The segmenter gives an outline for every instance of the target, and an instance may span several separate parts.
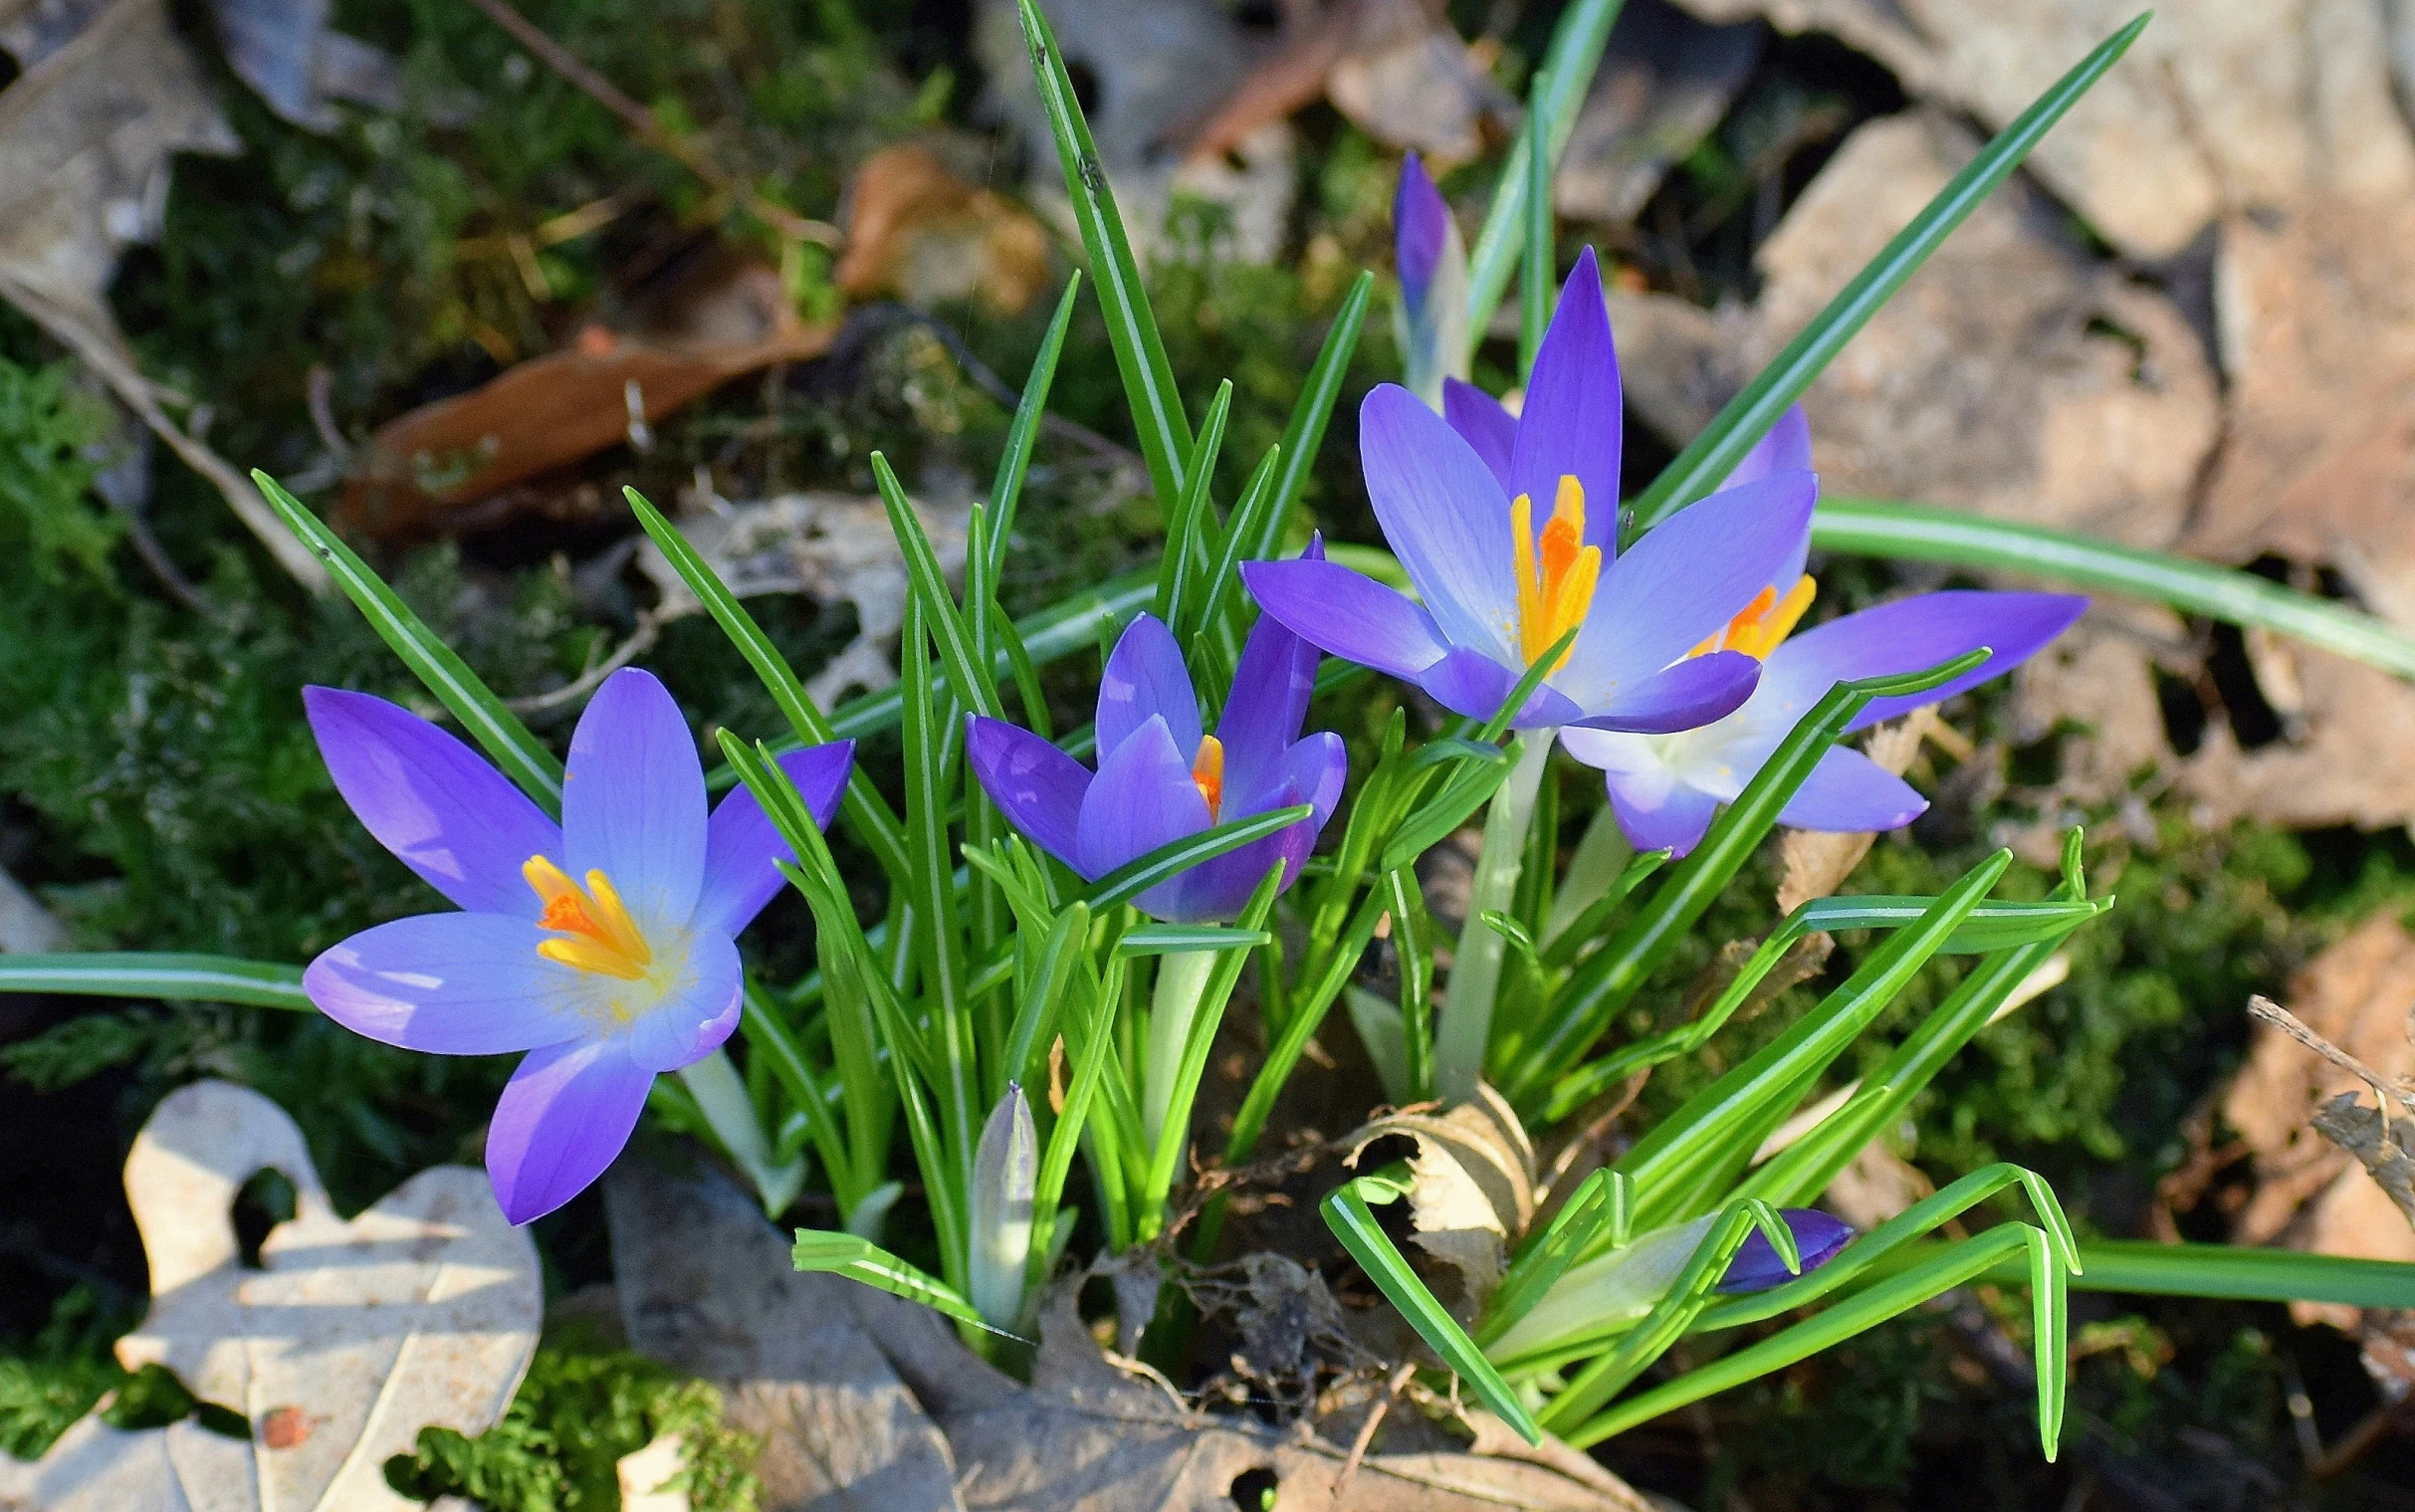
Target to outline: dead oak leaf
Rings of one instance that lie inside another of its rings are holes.
[[[857,300],[890,294],[920,308],[977,297],[995,314],[1018,315],[1039,292],[1049,269],[1045,232],[1029,214],[989,190],[963,179],[930,146],[908,142],[875,152],[859,166],[849,189],[845,253],[833,271],[833,280]]]

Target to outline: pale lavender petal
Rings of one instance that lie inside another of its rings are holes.
[[[453,736],[400,707],[369,695],[315,686],[303,690],[307,717],[336,788],[367,830],[404,864],[462,909],[536,918],[543,906],[522,875],[523,864],[538,854],[559,862],[562,846],[560,829],[498,769]]]
[[[1471,384],[1450,376],[1443,380],[1443,414],[1448,425],[1468,443],[1501,485],[1505,498],[1509,492],[1512,459],[1519,423],[1497,399]],[[1550,500],[1542,505],[1547,514]]]
[[[1059,860],[1080,871],[1077,825],[1084,799],[1093,781],[1092,773],[1052,744],[1020,728],[979,716],[971,718],[966,754],[988,796],[1019,831]]]
[[[647,1072],[666,1072],[691,1064],[722,1044],[737,1025],[743,1004],[743,967],[733,939],[718,930],[698,929],[689,937],[687,958],[678,979],[657,1000],[633,1013],[625,1038],[631,1062]]]
[[[1623,412],[1620,374],[1595,252],[1589,247],[1582,252],[1563,289],[1537,354],[1520,411],[1506,495],[1529,495],[1537,529],[1549,515],[1562,476],[1575,476],[1584,489],[1587,508],[1585,540],[1611,557],[1616,551]]]
[[[1717,812],[1717,799],[1681,781],[1640,780],[1622,773],[1606,773],[1608,790],[1620,828],[1637,851],[1668,849],[1681,856],[1699,844]]]
[[[1683,660],[1659,673],[1614,689],[1607,699],[1585,711],[1586,717],[1574,722],[1595,729],[1644,734],[1670,734],[1712,724],[1745,705],[1764,669],[1755,659],[1740,652],[1722,651]]]
[[[1081,804],[1077,828],[1078,871],[1093,880],[1151,851],[1209,826],[1207,803],[1192,776],[1191,761],[1176,747],[1163,719],[1155,716],[1106,756]]]
[[[522,1225],[565,1203],[597,1179],[624,1148],[643,1107],[654,1074],[635,1065],[619,1040],[582,1040],[537,1049],[525,1058],[502,1094],[488,1131],[485,1162],[497,1199],[509,1221]]]
[[[1829,750],[1783,810],[1778,822],[1792,828],[1850,833],[1888,830],[1910,823],[1926,809],[1928,801],[1900,777],[1884,769],[1858,750],[1840,747]],[[1739,780],[1749,780],[1751,772],[1738,772]]]
[[[1767,676],[1782,699],[1808,707],[1837,682],[1915,671],[1983,646],[1994,652],[1980,667],[1931,692],[1872,701],[1851,728],[1862,729],[1953,695],[2013,669],[2064,631],[2087,606],[2087,598],[2076,595],[1949,590],[1893,601],[1842,617],[1796,635],[1771,654]]]
[[[1334,812],[1347,781],[1347,747],[1339,736],[1331,732],[1319,732],[1297,742],[1280,757],[1269,790],[1287,786],[1301,795],[1296,801],[1307,801],[1315,808],[1314,823],[1319,831]],[[1279,806],[1271,798],[1251,797],[1249,812]],[[1235,791],[1228,782],[1226,793]]]
[[[1394,209],[1397,272],[1413,321],[1422,310],[1436,273],[1452,225],[1447,205],[1414,149],[1405,156],[1397,188]]]
[[[1457,648],[1414,678],[1416,684],[1447,709],[1472,719],[1489,721],[1524,675],[1473,649]],[[1551,728],[1576,722],[1585,712],[1548,682],[1538,687],[1510,725],[1516,730]]]
[[[1783,472],[1812,470],[1812,452],[1808,420],[1800,403],[1790,407],[1719,486],[1724,491]],[[1809,540],[1808,534],[1774,575],[1768,585],[1781,595],[1785,594],[1804,573],[1808,558]]]
[[[1172,923],[1203,923],[1236,917],[1266,874],[1279,860],[1285,869],[1277,891],[1291,887],[1316,840],[1319,821],[1312,817],[1190,869],[1136,900],[1143,911]],[[1285,783],[1250,813],[1295,805],[1306,800],[1300,791]],[[1228,821],[1249,815],[1228,810],[1223,817]]]
[[[1319,650],[1270,614],[1261,614],[1251,629],[1242,649],[1216,732],[1223,750],[1225,790],[1249,792],[1265,784],[1302,729],[1314,688]]]
[[[691,734],[672,696],[650,673],[625,668],[609,677],[587,706],[574,732],[566,764],[563,807],[567,871],[581,883],[589,869],[601,869],[642,929],[681,927],[693,917],[702,888],[708,837],[707,797],[702,766]]]
[[[777,863],[795,861],[793,852],[766,815],[751,789],[742,785],[730,792],[714,810],[709,821],[703,889],[692,919],[693,926],[733,935],[744,931],[782,885]],[[851,765],[854,742],[843,741],[786,753],[776,762],[792,781],[818,828],[826,830],[841,801]]]
[[[1102,753],[1114,751],[1152,717],[1163,717],[1177,748],[1189,757],[1199,747],[1202,729],[1195,688],[1180,649],[1168,627],[1153,615],[1144,613],[1134,619],[1119,638],[1105,665],[1096,706],[1096,743]]]
[[[1516,603],[1507,500],[1485,465],[1443,420],[1406,388],[1383,383],[1362,403],[1360,436],[1365,479],[1380,526],[1429,613],[1450,643],[1507,658],[1514,628]]]
[[[351,936],[320,955],[305,972],[304,986],[313,1003],[329,1018],[370,1039],[431,1054],[490,1054],[524,1050],[580,1036],[592,1029],[579,972],[539,956],[538,946],[549,936],[529,919],[493,913],[444,913],[402,918]]]
[[[1664,669],[1719,630],[1761,590],[1807,535],[1818,482],[1808,473],[1786,473],[1716,495],[1683,509],[1647,533],[1605,570],[1591,613],[1567,664],[1553,681],[1589,711],[1607,704],[1613,690]]]
[[[1790,1271],[1765,1234],[1755,1227],[1735,1254],[1716,1290],[1723,1294],[1749,1293],[1771,1289],[1819,1268],[1840,1253],[1857,1233],[1851,1225],[1817,1208],[1783,1208],[1778,1211],[1794,1238],[1801,1272]]]
[[[1305,559],[1244,562],[1240,568],[1244,583],[1262,610],[1308,642],[1335,656],[1399,677],[1411,678],[1441,659],[1449,650],[1433,620],[1422,606],[1392,588],[1337,563]]]

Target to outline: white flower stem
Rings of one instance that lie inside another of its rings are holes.
[[[1484,912],[1510,910],[1520,877],[1527,833],[1557,731],[1539,729],[1519,737],[1512,771],[1492,796],[1467,906],[1435,1029],[1434,1061],[1435,1091],[1447,1103],[1471,1097],[1483,1072],[1506,941],[1481,920]]]
[[[1143,1066],[1143,1105],[1144,1127],[1150,1150],[1156,1150],[1175,1097],[1186,1043],[1209,978],[1220,953],[1213,950],[1165,954],[1159,960]]]

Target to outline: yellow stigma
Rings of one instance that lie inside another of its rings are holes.
[[[1206,736],[1201,742],[1193,768],[1193,779],[1207,804],[1210,823],[1219,822],[1220,808],[1223,795],[1224,754],[1221,744],[1215,736]]]
[[[1721,650],[1735,650],[1762,661],[1789,636],[1813,600],[1817,586],[1809,574],[1800,577],[1781,599],[1774,587],[1766,587],[1720,631],[1696,646],[1688,656],[1698,656]]]
[[[1518,632],[1521,657],[1530,668],[1562,637],[1585,620],[1599,581],[1602,557],[1599,546],[1584,544],[1585,499],[1581,482],[1570,474],[1560,478],[1552,516],[1542,529],[1538,556],[1530,497],[1521,493],[1512,503],[1513,570],[1517,592]],[[1563,652],[1552,670],[1565,663],[1569,653]]]
[[[534,855],[523,866],[524,875],[544,905],[539,926],[558,936],[539,943],[539,955],[581,971],[632,980],[644,977],[653,954],[603,870],[588,870],[583,890],[546,856]]]

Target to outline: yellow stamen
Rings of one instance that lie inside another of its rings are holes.
[[[1224,776],[1224,753],[1220,742],[1213,735],[1202,738],[1193,768],[1193,779],[1207,804],[1210,822],[1219,822]]]
[[[547,857],[537,854],[524,863],[523,874],[544,905],[539,926],[558,936],[539,943],[538,954],[577,970],[633,980],[643,977],[652,962],[652,951],[603,870],[588,870],[583,890]]]
[[[1520,653],[1530,667],[1561,638],[1584,621],[1599,582],[1602,552],[1598,546],[1584,544],[1585,501],[1582,485],[1574,476],[1564,475],[1559,481],[1552,518],[1543,527],[1538,547],[1532,526],[1531,498],[1522,494],[1512,501],[1513,574],[1516,589]],[[1563,652],[1553,668],[1565,663],[1569,653]]]
[[[1807,574],[1799,578],[1782,598],[1773,587],[1766,587],[1718,633],[1696,646],[1688,655],[1697,656],[1724,649],[1737,651],[1764,661],[1791,633],[1812,602],[1816,592],[1815,580]]]

